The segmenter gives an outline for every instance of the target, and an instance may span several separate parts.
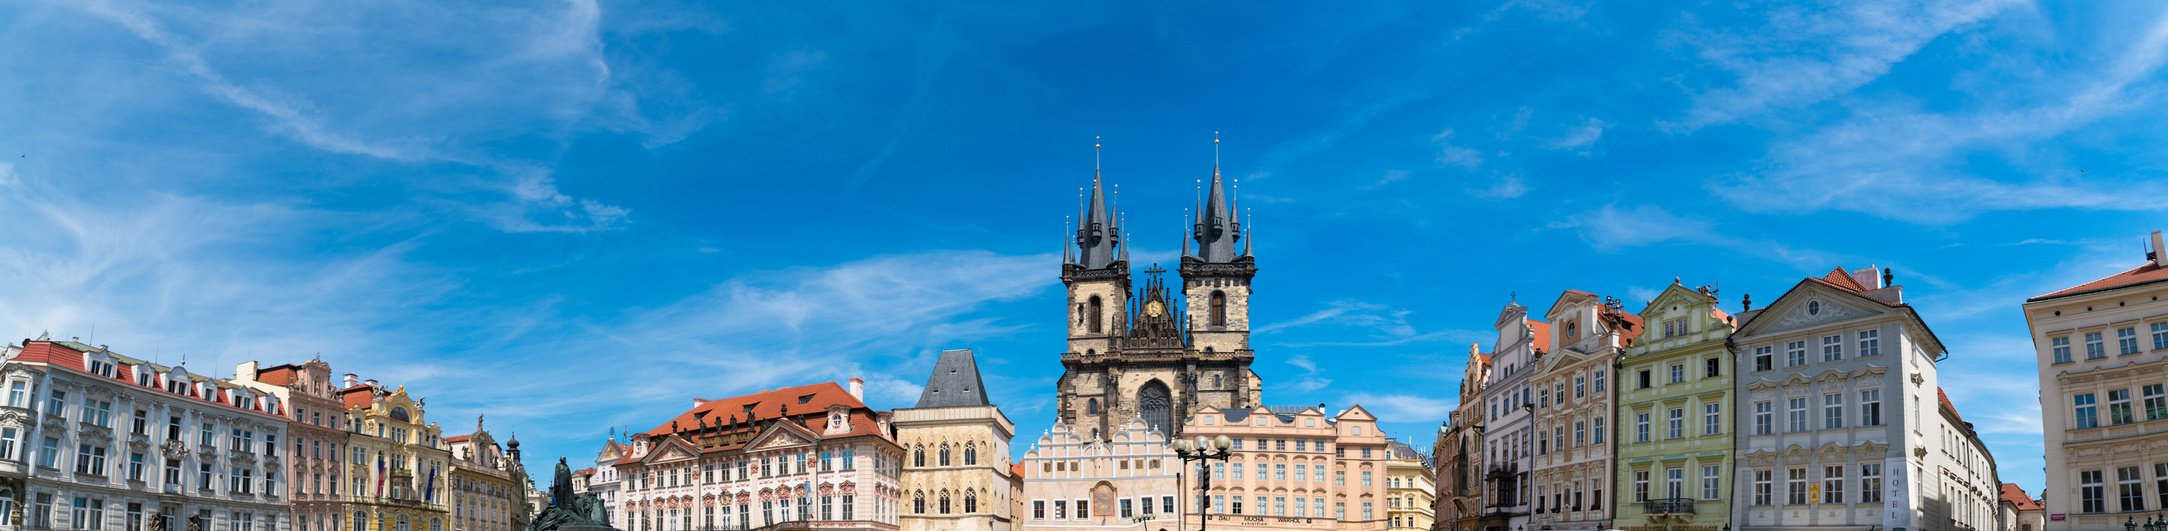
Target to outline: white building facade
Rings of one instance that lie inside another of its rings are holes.
[[[15,476],[20,490],[0,493],[6,529],[150,529],[155,524],[171,530],[283,531],[290,528],[284,476],[286,423],[280,400],[226,380],[205,377],[113,353],[102,346],[39,339],[25,342],[0,369],[0,383],[8,392],[0,417],[0,474]]]
[[[1732,525],[1739,529],[1988,529],[1995,525],[1993,499],[2000,493],[1991,458],[1941,394],[1936,364],[1948,356],[1946,349],[1880,270],[1869,268],[1848,272],[1840,269],[1801,281],[1766,309],[1741,314],[1744,324],[1732,338],[1737,371],[1734,393],[1743,410],[1736,417],[1737,448]]]
[[[1480,430],[1483,434],[1482,477],[1484,481],[1483,505],[1478,510],[1477,529],[1484,531],[1530,531],[1532,466],[1535,446],[1532,418],[1535,404],[1530,376],[1539,370],[1534,352],[1549,349],[1549,323],[1528,318],[1528,309],[1516,303],[1509,303],[1493,324],[1498,333],[1482,394],[1483,414]]]

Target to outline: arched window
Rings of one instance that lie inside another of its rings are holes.
[[[411,531],[411,528],[409,520],[407,516],[399,516],[397,520],[396,531]]]
[[[1172,421],[1172,409],[1171,390],[1163,383],[1156,379],[1146,383],[1138,392],[1137,406],[1141,415],[1149,426],[1161,434],[1170,434],[1175,426]]]
[[[951,514],[951,499],[949,493],[944,490],[939,495],[939,514]]]
[[[1225,292],[1216,290],[1209,296],[1209,313],[1208,317],[1209,325],[1217,327],[1226,325],[1226,306],[1227,302]]]
[[[1103,310],[1103,303],[1099,296],[1095,295],[1089,298],[1087,305],[1087,331],[1094,334],[1101,333],[1103,328]]]
[[[914,494],[913,509],[914,514],[925,514],[925,497],[923,492],[917,492]]]
[[[1099,401],[1095,398],[1090,398],[1087,402],[1087,414],[1097,415],[1099,412]]]
[[[964,495],[964,513],[974,513],[978,512],[977,497],[975,491],[966,491]]]
[[[1216,390],[1222,388],[1222,379],[1220,374],[1214,373],[1212,376],[1212,380],[1211,388]]]
[[[938,463],[942,467],[950,466],[951,462],[951,455],[949,446],[944,442],[939,448]]]
[[[968,466],[977,464],[975,444],[967,443],[964,449],[964,464]]]
[[[924,449],[922,445],[920,446],[915,446],[913,452],[913,467],[925,467],[925,460]]]

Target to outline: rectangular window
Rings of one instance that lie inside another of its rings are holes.
[[[1649,498],[1649,492],[1650,472],[1646,470],[1638,470],[1634,472],[1634,502],[1646,502]]]
[[[1721,485],[1720,467],[1716,465],[1706,465],[1702,467],[1701,490],[1701,498],[1705,500],[1717,500],[1721,494]]]
[[[0,460],[10,460],[17,459],[15,450],[19,442],[20,432],[18,428],[14,427],[0,427]]]
[[[1720,358],[1711,357],[1704,360],[1704,378],[1710,378],[1719,377],[1721,373]]]
[[[47,415],[64,418],[66,417],[66,394],[64,391],[54,390],[49,393],[48,402],[46,412]]]
[[[1839,393],[1825,394],[1825,416],[1824,429],[1841,429],[1843,425],[1843,395]]]
[[[1858,357],[1864,357],[1879,356],[1879,330],[1865,330],[1857,333],[1858,345]]]
[[[2088,332],[2084,334],[2087,359],[2092,360],[2106,358],[2102,332]]]
[[[1838,361],[1843,359],[1842,346],[1843,337],[1840,335],[1831,335],[1823,337],[1822,344],[1822,357],[1823,361]]]
[[[1586,422],[1575,422],[1574,426],[1573,447],[1579,447],[1586,444]]]
[[[1243,463],[1231,463],[1232,476],[1234,480],[1239,480],[1243,479],[1244,475],[1243,469],[1244,467]]]
[[[1755,435],[1769,435],[1773,433],[1773,403],[1768,401],[1754,402],[1754,429]]]
[[[2168,417],[2168,395],[2164,395],[2163,384],[2150,384],[2142,387],[2147,420],[2157,420]]]
[[[2133,355],[2140,352],[2137,336],[2137,329],[2134,327],[2125,327],[2117,330],[2118,346],[2120,355]]]
[[[2053,363],[2060,364],[2073,362],[2070,343],[2070,338],[2066,336],[2051,338],[2051,348],[2053,359]]]
[[[1593,382],[1593,391],[1598,392],[1603,392],[1606,390],[1605,383],[1605,371],[1599,370],[1594,373]]]
[[[2129,389],[2117,389],[2108,391],[2109,410],[2112,424],[2117,425],[2130,424],[2133,420]]]
[[[2159,463],[2154,465],[2154,476],[2156,487],[2156,493],[2158,506],[2164,508],[2168,508],[2168,463]]]
[[[128,466],[127,479],[131,481],[142,481],[146,464],[146,458],[144,453],[130,453]]]
[[[1574,379],[1574,397],[1577,399],[1584,397],[1586,389],[1586,376],[1577,375]]]
[[[2126,512],[2145,511],[2144,499],[2140,469],[2135,466],[2117,468],[2120,510]]]
[[[1808,431],[1807,416],[1807,400],[1803,397],[1793,397],[1788,400],[1788,432],[1803,432]]]
[[[2168,322],[2157,322],[2150,325],[2151,336],[2153,341],[2153,349],[2158,350],[2168,350]]]
[[[1861,469],[1861,503],[1882,503],[1882,464],[1862,464]]]
[[[59,442],[57,437],[47,437],[43,439],[43,445],[40,451],[39,461],[38,466],[46,468],[58,468],[58,455]]]
[[[1649,437],[1649,423],[1650,421],[1648,413],[1636,413],[1636,427],[1635,438],[1636,442],[1647,442]]]
[[[2081,503],[2080,512],[2087,513],[2102,513],[2106,511],[2105,494],[2105,489],[2102,472],[2097,470],[2080,472],[2080,493]]]
[[[1596,417],[1592,423],[1593,429],[1592,444],[1601,444],[1605,442],[1605,435],[1607,423],[1603,417]]]
[[[2098,422],[2096,404],[2096,396],[2091,393],[2083,393],[2075,396],[2073,400],[2074,406],[2074,418],[2077,428],[2081,429],[2098,427]]]
[[[1676,439],[1683,436],[1684,411],[1682,408],[1670,408],[1667,412],[1667,438],[1672,439]]]
[[[1802,340],[1800,341],[1793,341],[1786,344],[1787,367],[1801,366],[1806,364],[1806,341]]]
[[[1665,491],[1667,499],[1676,499],[1683,498],[1685,494],[1684,487],[1684,472],[1682,468],[1673,467],[1666,470],[1666,489]]]
[[[1773,369],[1773,355],[1771,346],[1760,346],[1755,348],[1754,353],[1754,363],[1755,371],[1760,372],[1768,371]]]
[[[1844,504],[1845,467],[1839,466],[1826,466],[1822,488],[1822,498],[1821,503],[1828,504]]]
[[[1807,472],[1805,468],[1794,467],[1787,470],[1787,499],[1789,505],[1804,505],[1808,503],[1808,485]]]
[[[1861,412],[1859,426],[1876,426],[1881,425],[1881,402],[1879,396],[1879,390],[1861,390]]]
[[[1721,408],[1721,404],[1714,403],[1704,404],[1704,435],[1715,435],[1720,433],[1722,421]]]
[[[94,446],[87,444],[79,444],[78,455],[75,465],[75,473],[86,475],[102,476],[106,475],[105,469],[106,461],[106,448]]]
[[[1652,386],[1651,372],[1648,370],[1639,370],[1637,373],[1637,389],[1646,389]]]
[[[1760,506],[1773,505],[1773,472],[1769,470],[1754,470],[1753,475],[1753,504]]]
[[[1672,364],[1669,368],[1669,376],[1668,383],[1673,384],[1683,383],[1685,380],[1685,375],[1684,364]]]
[[[86,423],[101,427],[110,427],[110,415],[112,403],[108,401],[86,399],[80,421]]]

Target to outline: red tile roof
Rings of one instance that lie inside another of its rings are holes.
[[[740,422],[753,418],[763,419],[814,414],[821,416],[820,423],[825,426],[825,414],[829,405],[841,405],[854,409],[866,409],[866,405],[832,381],[815,384],[785,388],[711,401],[698,405],[649,431],[645,434],[656,436],[694,431],[703,424],[712,425],[719,422],[728,422],[733,418]],[[819,428],[810,424],[809,428]]]
[[[362,384],[339,391],[344,406],[349,409],[369,406],[374,399],[376,388],[366,384]]]
[[[468,441],[472,438],[472,434],[464,434],[460,435],[447,436],[442,439],[445,443],[459,443]]]
[[[264,383],[284,387],[292,384],[299,368],[291,363],[258,370],[257,380]]]
[[[1963,421],[1962,417],[1951,402],[1942,388],[1938,387],[1937,391],[1939,400],[1941,407],[1947,410],[1961,422]]]
[[[2002,483],[1999,499],[2003,502],[2010,503],[2019,511],[2044,509],[2041,504],[2030,496],[2018,485],[2014,483]]]
[[[87,351],[60,342],[33,340],[26,343],[13,361],[43,363],[51,367],[62,369],[89,377],[106,378],[89,372],[84,363],[84,355]],[[283,417],[283,409],[274,407],[268,411],[242,408],[233,404],[231,390],[213,385],[211,396],[203,396],[196,393],[195,380],[191,377],[185,391],[181,393],[168,393],[154,374],[151,386],[139,386],[135,384],[135,365],[130,363],[116,363],[115,375],[109,379],[131,386],[153,390],[173,396],[179,396],[236,410]],[[213,382],[225,382],[214,378]]]
[[[586,476],[590,476],[594,474],[597,469],[592,467],[572,471],[573,475]]]
[[[2132,286],[2168,281],[2168,268],[2162,268],[2153,263],[2149,262],[2138,267],[2113,275],[2065,289],[2027,299],[2031,302],[2090,293]]]
[[[1819,279],[1823,282],[1839,288],[1856,293],[1864,293],[1869,290],[1860,284],[1847,272],[1843,268],[1839,267]]]
[[[1023,479],[1026,469],[1022,462],[1016,462],[1012,464],[1010,471],[1011,471],[1013,477]]]
[[[1533,319],[1526,319],[1525,321],[1532,331],[1533,337],[1533,349],[1547,352],[1551,349],[1549,331],[1550,333],[1550,323]]]

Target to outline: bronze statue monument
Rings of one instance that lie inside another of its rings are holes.
[[[590,531],[615,530],[608,523],[607,509],[601,501],[591,494],[575,494],[572,489],[571,472],[564,458],[560,457],[549,493],[550,504],[525,527],[526,531]]]

